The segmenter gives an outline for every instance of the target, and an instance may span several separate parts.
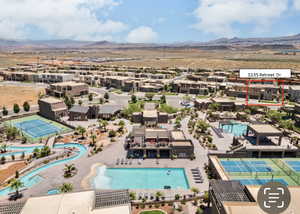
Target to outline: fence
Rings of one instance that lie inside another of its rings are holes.
[[[276,159],[272,159],[273,163],[277,166],[288,176],[297,184],[300,185],[300,176],[295,172],[281,160]]]

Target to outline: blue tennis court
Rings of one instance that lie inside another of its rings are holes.
[[[271,167],[269,167],[265,161],[241,161],[225,160],[221,160],[221,163],[224,168],[227,172],[268,172],[273,171]]]
[[[39,138],[44,137],[61,132],[61,129],[53,124],[52,124],[50,120],[49,122],[37,119],[32,119],[34,120],[29,120],[15,123],[14,126],[16,127],[26,134],[34,138]]]
[[[285,161],[294,171],[299,172],[300,172],[300,161]]]
[[[236,181],[240,181],[241,184],[246,185],[264,185],[264,184],[269,182],[272,181],[272,179],[240,179],[236,179]],[[273,181],[282,183],[283,184],[287,186],[288,186],[288,183],[283,179],[273,179],[274,180]]]

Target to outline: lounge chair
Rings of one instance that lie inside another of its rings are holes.
[[[154,200],[155,198],[155,194],[154,193],[150,193],[150,200]]]
[[[121,160],[121,165],[123,165],[124,161],[123,157]]]
[[[138,195],[138,199],[141,200],[142,200],[143,196],[143,193],[139,193]]]
[[[149,198],[149,194],[148,193],[144,193],[144,198],[148,199]]]
[[[119,157],[116,162],[116,165],[119,165],[120,161]]]
[[[129,165],[132,165],[132,159],[129,160]]]
[[[128,163],[128,159],[125,159],[125,162],[124,162],[126,166]]]

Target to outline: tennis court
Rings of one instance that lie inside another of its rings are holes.
[[[270,166],[264,161],[252,160],[254,161],[244,160],[246,161],[240,160],[221,160],[221,163],[224,168],[227,172],[269,172],[273,171],[272,167]]]
[[[71,130],[71,129],[61,124],[54,121],[49,120],[45,118],[41,117],[37,115],[32,115],[34,116],[25,117],[14,120],[13,120],[6,122],[6,125],[13,126],[20,130],[23,134],[31,140],[36,140],[54,135],[64,133]]]
[[[300,161],[298,160],[299,161],[294,161],[288,160],[290,161],[285,161],[288,165],[290,167],[295,171],[298,172],[300,172]]]
[[[288,184],[285,180],[285,179],[280,178],[278,179],[272,179],[274,180],[270,179],[235,179],[233,180],[240,181],[241,184],[246,185],[263,185],[271,181],[279,182],[285,185],[289,185]]]

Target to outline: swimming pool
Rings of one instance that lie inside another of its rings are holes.
[[[53,147],[56,148],[72,148],[74,147],[78,149],[77,155],[69,157],[69,158],[59,160],[51,162],[35,169],[26,174],[20,178],[20,181],[24,183],[24,188],[32,187],[34,185],[38,184],[43,179],[38,174],[43,171],[51,167],[53,167],[61,164],[64,163],[75,160],[79,158],[84,155],[87,151],[87,149],[83,145],[75,143],[68,143],[66,144],[57,144]],[[0,190],[0,196],[6,195],[12,192],[14,192],[8,187],[5,188]]]
[[[238,123],[234,123],[231,125],[222,125],[222,128],[224,132],[231,133],[235,136],[243,136],[241,135],[246,134],[247,129],[247,125],[245,124]]]
[[[48,190],[47,194],[50,195],[58,194],[61,192],[57,189],[50,189],[52,190]]]
[[[97,167],[97,175],[92,179],[92,184],[95,189],[164,189],[165,186],[169,186],[173,189],[189,189],[189,184],[185,172],[184,168],[106,168],[105,166]]]

